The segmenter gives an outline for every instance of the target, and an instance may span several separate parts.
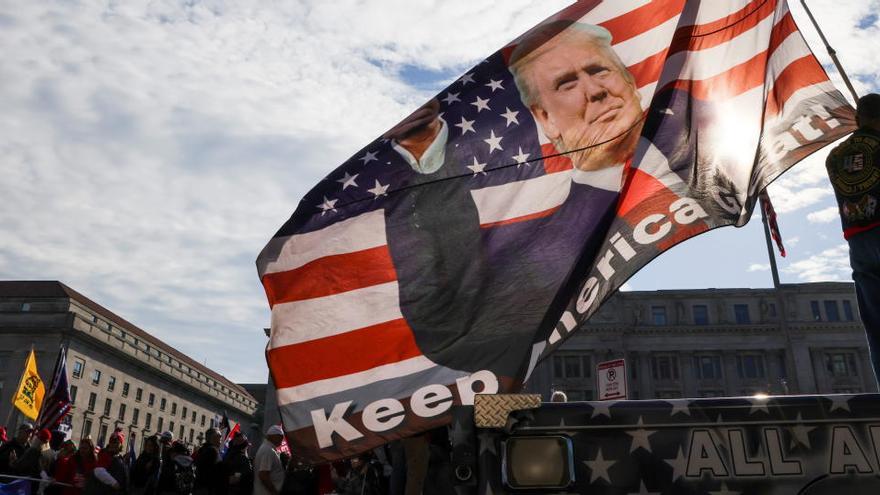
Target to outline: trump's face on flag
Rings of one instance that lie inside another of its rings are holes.
[[[524,38],[512,55],[510,67],[523,101],[530,110],[548,138],[560,153],[569,153],[574,165],[582,170],[593,170],[621,164],[631,156],[640,133],[642,112],[639,95],[634,80],[610,46],[611,37],[607,30],[597,26],[575,23],[560,29],[559,23],[553,23]]]

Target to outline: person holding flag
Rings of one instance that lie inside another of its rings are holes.
[[[877,204],[880,199],[880,94],[869,94],[860,98],[857,104],[857,117],[858,130],[829,154],[825,165],[837,199],[844,236],[849,245],[850,263],[852,267],[860,316],[866,330],[873,368],[876,376],[880,376],[880,209]]]

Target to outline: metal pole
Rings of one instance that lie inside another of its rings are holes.
[[[777,290],[780,286],[780,280],[777,266],[775,256],[771,235],[768,223],[768,219],[763,205],[763,201],[759,201],[762,214],[762,220],[770,265],[774,286]]]
[[[805,0],[801,0],[802,5],[824,44],[826,49],[849,91],[853,97],[854,102],[858,102],[859,97],[851,83],[850,79],[844,70],[836,54],[836,51],[832,48],[809,8],[808,7]]]

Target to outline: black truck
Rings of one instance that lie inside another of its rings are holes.
[[[477,395],[473,407],[456,409],[452,429],[453,469],[460,494],[570,493],[608,495],[698,494],[702,495],[769,494],[839,495],[880,494],[880,394],[791,396],[552,403],[542,403],[539,395]]]

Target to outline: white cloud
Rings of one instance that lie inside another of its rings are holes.
[[[795,275],[800,281],[808,282],[832,281],[849,279],[851,272],[848,254],[848,245],[844,243],[825,250],[818,254],[802,260],[793,262],[783,269],[784,273]]]
[[[769,271],[771,267],[770,266],[769,264],[762,264],[754,263],[749,265],[747,269],[748,272],[758,272]]]
[[[839,218],[838,207],[828,207],[821,210],[816,211],[812,212],[807,215],[807,220],[812,223],[829,223]]]
[[[283,3],[162,0],[119,2],[26,2],[0,12],[0,79],[16,83],[0,85],[0,152],[3,156],[0,223],[0,277],[6,279],[60,279],[185,352],[239,381],[266,380],[262,327],[268,325],[268,308],[253,266],[257,253],[293,210],[301,196],[325,174],[434,94],[402,81],[401,71],[408,66],[455,75],[569,2],[558,0],[547,2],[470,0],[439,5],[433,2],[343,0],[336,2],[303,1]]]

